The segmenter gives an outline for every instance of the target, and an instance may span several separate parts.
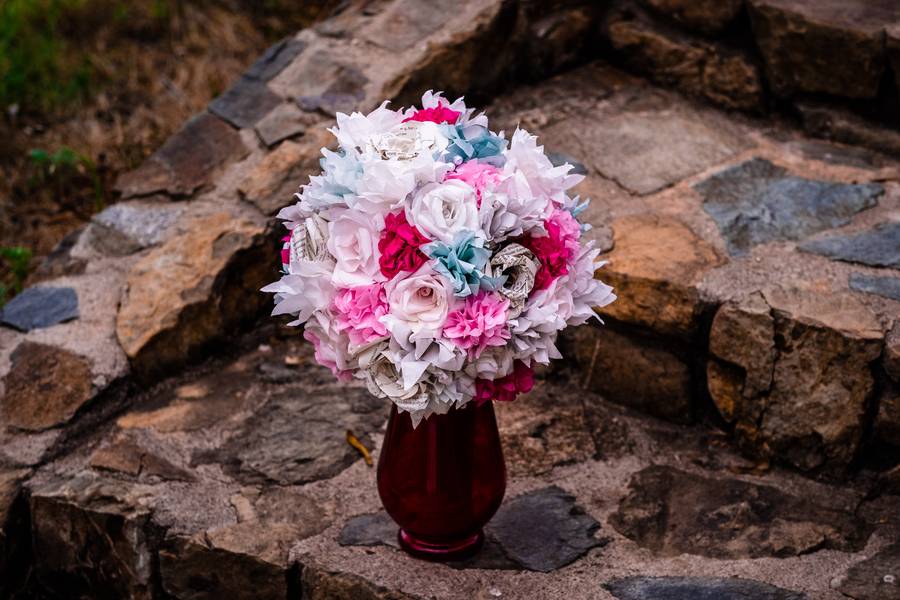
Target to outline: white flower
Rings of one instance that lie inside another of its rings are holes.
[[[406,209],[407,220],[418,228],[423,235],[432,240],[451,243],[456,233],[463,231],[475,231],[479,230],[478,201],[475,189],[460,180],[451,180],[439,184],[435,183],[427,185],[420,189]]]
[[[409,121],[396,126],[386,132],[373,135],[367,142],[363,154],[369,159],[375,157],[386,160],[408,161],[423,155],[434,157],[444,150],[450,142],[437,123]]]
[[[368,114],[364,115],[358,112],[353,112],[350,116],[339,112],[336,116],[337,126],[329,130],[334,134],[342,148],[346,151],[361,154],[365,151],[370,140],[389,131],[396,126],[400,125],[404,117],[400,112],[387,109],[388,102],[384,101],[379,107]]]
[[[545,154],[543,146],[538,146],[536,137],[521,129],[517,129],[512,136],[510,146],[505,155],[507,159],[503,169],[505,174],[513,177],[515,189],[507,189],[507,193],[521,200],[533,197],[542,197],[559,205],[565,203],[564,192],[584,179],[582,175],[567,174],[573,167],[567,164],[555,168]]]
[[[446,320],[453,297],[453,291],[447,280],[434,271],[430,264],[425,263],[414,273],[405,277],[401,274],[388,282],[386,286],[387,298],[391,313],[382,318],[389,330],[393,331],[399,325],[404,327],[414,334],[425,332],[440,332]]]
[[[562,277],[566,280],[564,284],[571,290],[573,305],[572,313],[567,320],[567,326],[576,326],[585,323],[592,317],[599,319],[594,309],[603,307],[615,301],[617,297],[613,292],[613,288],[594,277],[595,270],[605,265],[605,261],[596,261],[599,251],[593,247],[595,242],[591,241],[583,247],[579,256],[567,275]]]
[[[368,215],[360,211],[352,210],[343,210],[329,226],[329,237],[327,243],[328,250],[336,262],[331,280],[338,287],[352,287],[366,285],[386,280],[380,271],[377,246],[379,237],[379,232],[383,227],[383,221],[379,216]]]
[[[275,307],[271,315],[291,314],[297,316],[296,320],[288,324],[294,326],[306,322],[315,311],[331,305],[335,292],[331,277],[331,264],[327,262],[301,262],[291,268],[291,273],[283,277],[278,281],[262,288],[263,292],[275,293]]]

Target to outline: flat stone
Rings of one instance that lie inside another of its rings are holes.
[[[618,298],[616,302],[600,310],[601,314],[625,323],[639,325],[656,332],[684,337],[692,335],[698,325],[703,303],[693,283],[706,271],[725,262],[713,246],[698,236],[681,221],[673,217],[653,214],[639,214],[620,218],[609,223],[614,233],[614,247],[606,257],[610,262],[602,271],[602,279],[615,288]]]
[[[169,233],[184,211],[184,206],[179,204],[153,202],[132,201],[118,203],[106,208],[92,218],[92,226],[89,231],[91,245],[101,253],[116,256],[131,254],[145,248],[159,244]]]
[[[212,181],[219,168],[225,164],[245,157],[249,152],[237,131],[221,119],[210,113],[204,112],[193,117],[137,169],[120,176],[114,187],[126,198],[163,192],[176,196],[192,195],[197,189]]]
[[[713,320],[710,335],[710,360],[707,365],[707,378],[710,394],[721,415],[735,426],[734,433],[740,448],[755,458],[777,458],[803,470],[827,468],[839,471],[851,463],[861,442],[869,399],[874,387],[872,368],[880,353],[881,329],[873,314],[854,296],[848,293],[823,294],[814,290],[793,289],[769,291],[723,304]]]
[[[690,29],[706,34],[714,34],[721,31],[735,20],[743,5],[742,0],[642,0],[643,4],[654,10],[671,18]]]
[[[320,111],[326,115],[335,116],[339,111],[348,114],[358,107],[361,102],[365,97],[364,89],[369,80],[362,72],[351,66],[339,65],[334,68],[333,75],[327,87],[318,94],[301,96],[297,98],[297,105],[306,112]]]
[[[520,569],[542,572],[551,572],[572,563],[593,548],[604,545],[606,541],[594,537],[601,525],[576,504],[574,497],[555,485],[519,495],[503,503],[497,513],[485,528],[485,544],[479,554],[469,559],[448,564],[454,568],[469,569]],[[384,511],[372,514],[360,515],[349,520],[340,533],[338,540],[342,546],[365,546],[384,545],[399,548],[397,540],[397,526]]]
[[[769,81],[774,91],[781,96],[800,92],[823,93],[852,98],[875,97],[885,66],[883,25],[900,20],[900,7],[891,0],[827,0],[811,3],[800,0],[752,0],[748,2],[755,38],[764,60]]]
[[[822,255],[840,261],[859,263],[875,267],[887,267],[900,268],[900,222],[880,223],[869,230],[851,234],[837,234],[809,241],[801,245],[800,249],[809,252]]]
[[[441,29],[446,24],[448,16],[441,6],[434,4],[422,4],[416,0],[401,0],[391,3],[361,31],[361,36],[374,44],[392,52],[401,52],[421,43],[425,38]]]
[[[303,41],[293,38],[286,38],[269,47],[253,64],[244,74],[244,77],[266,82],[274,78],[304,50],[307,44]]]
[[[653,577],[635,576],[615,580],[603,586],[620,600],[806,600],[807,595],[786,590],[764,583],[747,579],[707,577]]]
[[[849,285],[851,289],[866,293],[879,295],[891,299],[900,301],[900,277],[880,277],[865,275],[858,273],[851,273],[849,280]]]
[[[676,347],[667,347],[659,341],[604,327],[583,326],[565,334],[573,349],[583,381],[578,381],[588,389],[601,393],[605,399],[666,420],[683,423],[690,422],[692,418],[692,383],[690,366],[684,362],[683,355]]]
[[[255,129],[260,138],[268,147],[272,147],[284,140],[301,135],[305,132],[309,120],[308,116],[293,103],[283,103],[274,109],[257,123]]]
[[[607,33],[611,44],[631,70],[646,74],[659,83],[676,88],[693,95],[707,98],[727,108],[761,112],[764,105],[762,75],[752,58],[740,51],[721,47],[656,21],[629,6],[607,18]],[[727,10],[729,1],[716,4]]]
[[[421,596],[410,595],[397,590],[388,589],[377,585],[363,577],[346,573],[336,572],[325,567],[307,562],[303,566],[300,576],[301,592],[300,597],[306,600],[356,599],[365,600],[421,600]]]
[[[160,443],[154,444],[151,437],[133,432],[118,433],[109,443],[95,450],[90,459],[89,463],[92,468],[116,472],[132,476],[156,477],[167,480],[191,481],[195,479],[191,472],[182,467],[175,464],[159,450]]]
[[[23,332],[27,332],[35,329],[44,328],[75,319],[79,318],[78,298],[74,289],[66,287],[46,287],[29,287],[9,301],[0,311],[0,322]]]
[[[127,276],[127,285],[116,319],[116,332],[120,345],[138,371],[161,369],[184,360],[194,351],[262,307],[266,301],[257,291],[270,276],[268,267],[255,261],[274,260],[268,248],[262,248],[263,225],[244,217],[226,212],[193,215],[182,221],[179,233],[149,252],[134,264]],[[222,284],[235,260],[259,252],[259,257],[239,267],[241,284],[230,286]]]
[[[236,127],[243,128],[252,127],[261,119],[282,102],[281,98],[269,89],[267,83],[248,77],[240,77],[238,81],[209,104],[209,111],[221,117]]]
[[[528,26],[527,34],[521,45],[521,64],[528,65],[530,78],[540,74],[551,74],[563,71],[566,67],[579,62],[579,57],[585,56],[601,14],[602,7],[590,2],[583,2],[569,6],[558,5],[551,3],[537,3],[521,6],[525,15],[523,19]]]
[[[677,183],[687,177],[726,160],[747,147],[749,141],[732,127],[711,119],[697,112],[681,109],[667,109],[642,111],[636,106],[631,110],[617,111],[607,116],[594,116],[588,124],[578,120],[567,127],[582,136],[581,145],[592,150],[590,155],[585,154],[585,160],[602,175],[613,180],[634,193],[648,194]]]
[[[872,556],[851,566],[846,575],[837,586],[837,590],[843,594],[855,600],[900,600],[900,544],[895,543],[886,547]]]
[[[24,341],[11,354],[11,367],[4,379],[5,392],[0,403],[5,424],[29,431],[39,431],[67,423],[75,414],[92,396],[92,376],[90,364],[85,358],[68,351],[48,345]]]
[[[697,475],[666,466],[651,466],[640,471],[631,478],[628,495],[620,502],[618,509],[610,518],[610,522],[619,532],[659,556],[675,556],[684,553],[724,559],[796,556],[823,548],[845,551],[860,551],[864,546],[870,532],[865,523],[852,514],[816,504],[809,498],[789,494],[776,488],[735,479],[721,479]]]
[[[223,464],[240,481],[247,484],[274,482],[284,485],[295,485],[335,476],[361,458],[359,453],[346,442],[343,432],[351,430],[366,447],[372,448],[370,435],[384,424],[386,414],[384,402],[372,396],[362,389],[333,389],[312,391],[304,397],[296,397],[292,391],[275,397],[245,422],[242,428],[219,449],[197,453],[192,461],[195,466],[214,462]]]
[[[321,147],[330,143],[333,138],[324,128],[318,128],[310,131],[299,143],[285,141],[260,161],[238,185],[238,190],[246,200],[253,203],[265,214],[275,214],[283,207],[293,203],[293,195],[299,191],[301,185],[308,183],[310,176],[320,172]]]
[[[876,205],[877,199],[885,191],[881,184],[847,184],[813,180],[787,175],[786,170],[764,159],[756,158],[715,174],[693,187],[704,199],[703,208],[716,222],[732,255],[745,255],[752,246],[772,241],[798,240],[823,230],[847,225],[856,213]]]
[[[861,145],[893,155],[900,155],[900,132],[876,122],[872,122],[846,110],[830,105],[799,100],[795,105],[802,119],[803,127],[808,134],[829,139],[846,144]]]

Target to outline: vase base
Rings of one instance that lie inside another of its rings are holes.
[[[449,561],[467,558],[478,552],[483,544],[484,536],[482,530],[469,537],[446,543],[436,543],[424,541],[414,536],[401,528],[398,533],[398,540],[403,549],[415,557],[433,561]]]

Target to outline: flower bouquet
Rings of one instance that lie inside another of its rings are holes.
[[[371,393],[394,403],[379,466],[379,490],[389,513],[402,525],[401,540],[406,548],[427,555],[473,548],[480,539],[480,526],[490,518],[502,499],[505,476],[491,400],[508,401],[533,387],[533,367],[561,357],[554,341],[565,326],[582,324],[615,298],[611,288],[594,277],[599,251],[581,239],[586,227],[576,217],[588,205],[566,193],[583,178],[571,173],[571,165],[553,166],[534,136],[518,128],[509,139],[489,130],[487,116],[429,91],[422,97],[422,109],[390,110],[387,101],[369,114],[337,114],[337,151],[322,149],[322,172],[301,188],[295,203],[279,212],[289,231],[282,250],[283,277],[262,290],[275,293],[275,315],[293,314],[292,325],[305,324],[304,337],[314,345],[316,361],[330,368],[340,380],[363,379]],[[482,452],[466,468],[464,454],[480,443]],[[487,459],[485,453],[499,454],[499,461]],[[450,513],[464,517],[451,524]]]

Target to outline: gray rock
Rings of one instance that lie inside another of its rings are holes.
[[[871,529],[853,514],[815,504],[810,498],[791,495],[774,487],[754,484],[736,479],[719,479],[703,477],[665,466],[651,466],[635,474],[629,484],[629,492],[610,519],[610,523],[621,533],[659,556],[673,556],[686,553],[722,559],[796,556],[825,548],[847,551],[860,551],[864,546]]]
[[[255,129],[260,138],[267,146],[271,147],[284,140],[302,134],[306,129],[305,114],[294,103],[283,103],[272,111],[257,123]]]
[[[93,217],[93,226],[90,230],[90,244],[102,253],[113,255],[126,255],[162,242],[171,226],[176,222],[185,209],[182,205],[169,203],[122,202],[112,205]]]
[[[869,230],[854,234],[840,234],[810,241],[800,246],[801,250],[822,255],[839,261],[859,263],[875,267],[887,267],[900,268],[900,222],[893,222],[880,224]]]
[[[732,255],[743,255],[754,245],[773,241],[798,240],[820,231],[848,224],[854,214],[877,204],[877,198],[885,191],[881,184],[847,184],[813,180],[787,175],[785,170],[764,159],[755,158],[717,173],[693,187],[704,197],[703,208],[716,222]]]
[[[369,80],[363,73],[354,67],[343,65],[335,66],[334,76],[327,88],[321,94],[302,96],[297,99],[298,106],[303,110],[308,112],[319,111],[333,117],[338,112],[351,113],[365,97],[365,86]]]
[[[838,591],[855,600],[900,600],[900,543],[895,543],[880,551],[873,556],[851,566],[846,576],[838,587]]]
[[[44,328],[75,319],[79,318],[78,299],[74,289],[67,287],[32,287],[25,290],[6,304],[0,312],[0,322],[23,332],[27,332],[33,329]]]
[[[292,38],[287,38],[278,42],[266,50],[262,56],[245,72],[244,77],[265,82],[274,78],[306,48],[306,42]]]
[[[449,564],[457,569],[523,569],[542,572],[550,572],[571,563],[593,548],[603,545],[607,542],[594,536],[601,525],[575,503],[575,498],[556,486],[552,486],[521,495],[503,503],[496,515],[485,528],[485,544],[478,554],[471,558]],[[342,545],[368,546],[385,545],[398,548],[397,526],[385,512],[356,516],[349,520],[339,535],[338,541]]]
[[[604,586],[615,596],[621,600],[804,600],[806,595],[786,590],[761,582],[735,578],[697,577],[648,577],[636,576],[614,580]]]
[[[865,275],[857,273],[851,273],[849,280],[850,288],[861,292],[879,295],[888,298],[900,301],[900,277],[878,277]]]
[[[236,127],[244,128],[253,126],[281,103],[281,98],[272,91],[265,82],[248,77],[241,77],[238,81],[209,104],[209,110],[229,122]]]
[[[567,163],[573,167],[570,173],[574,174],[587,175],[588,171],[584,164],[565,154],[557,152],[547,152],[546,154],[548,158],[555,167],[561,166]]]
[[[292,390],[281,392],[264,407],[244,423],[242,429],[221,448],[195,454],[193,465],[217,462],[225,464],[238,480],[247,483],[275,482],[284,485],[295,485],[335,476],[361,457],[346,441],[345,432],[350,429],[366,447],[372,448],[370,435],[384,423],[386,415],[384,402],[372,396],[363,389],[327,388],[298,397]]]

